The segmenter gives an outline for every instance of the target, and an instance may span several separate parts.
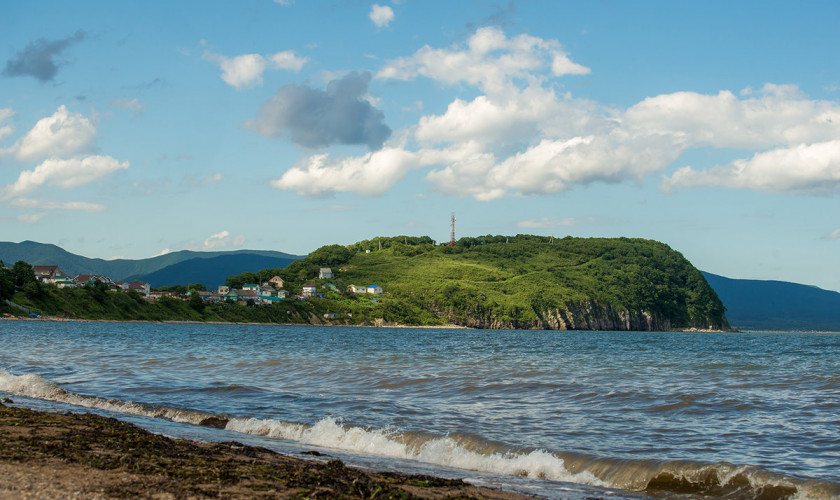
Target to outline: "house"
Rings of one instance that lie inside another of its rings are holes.
[[[330,268],[320,268],[319,273],[319,279],[327,279],[332,278],[334,277],[333,273]]]
[[[121,291],[126,292],[133,290],[143,295],[148,298],[150,295],[150,283],[124,282],[116,282],[115,284]]]
[[[223,295],[219,294],[218,292],[208,291],[199,291],[193,292],[198,294],[204,302],[213,303],[218,303],[223,301],[224,299]]]
[[[316,285],[312,284],[308,284],[310,285],[304,285],[302,291],[302,297],[307,298],[315,297],[316,295]]]
[[[354,285],[350,285],[348,288],[350,292],[356,294],[367,293],[366,287]]]
[[[340,317],[342,315],[339,313],[324,313],[323,316],[326,319],[336,319]]]
[[[276,288],[278,289],[283,287],[284,283],[283,279],[278,276],[273,276],[268,282]]]
[[[108,277],[103,275],[83,274],[75,276],[74,280],[79,286],[83,286],[86,284],[94,284],[98,281],[110,285],[113,281]]]
[[[242,286],[242,290],[249,290],[253,291],[256,295],[261,295],[261,288],[259,284],[255,284],[251,283],[253,284],[245,284]]]
[[[67,273],[61,271],[57,265],[39,265],[31,267],[35,275],[36,279],[43,283],[48,283],[52,281],[49,281],[59,276],[67,278]]]
[[[79,286],[74,281],[67,276],[57,275],[49,280],[49,282],[59,288],[75,288]]]
[[[268,285],[269,286],[263,285],[260,289],[259,295],[263,297],[275,297],[277,296],[277,292],[272,286]]]
[[[371,285],[367,287],[367,293],[370,294],[382,294],[383,290],[381,286],[379,285]]]
[[[217,293],[223,296],[230,292],[230,288],[228,286],[224,285],[220,285],[217,289]]]
[[[282,303],[284,302],[284,298],[277,297],[263,296],[260,299],[262,305],[269,305],[277,303]]]
[[[243,304],[247,304],[248,300],[252,300],[256,303],[261,299],[254,290],[250,289],[233,289],[224,296],[224,300],[229,300]]]

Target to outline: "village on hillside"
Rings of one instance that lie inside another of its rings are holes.
[[[164,297],[185,300],[189,300],[194,293],[207,303],[218,303],[231,302],[246,305],[269,305],[286,300],[289,296],[289,291],[284,288],[284,280],[277,275],[265,282],[245,284],[240,288],[232,288],[221,284],[215,291],[189,290],[182,294],[173,291],[166,287],[162,290],[153,290],[149,283],[139,282],[112,281],[108,276],[93,274],[80,274],[72,278],[56,265],[37,265],[32,267],[36,279],[43,284],[50,284],[60,288],[77,288],[101,283],[113,291],[125,292],[134,291],[151,301]],[[350,285],[345,292],[353,294],[365,294],[378,295],[383,293],[383,288],[379,285],[362,286]],[[304,284],[300,294],[293,296],[297,299],[304,300],[324,296],[318,292],[318,284]],[[333,279],[334,275],[330,268],[320,268],[318,280]],[[321,285],[322,289],[337,292],[337,287],[331,283]]]

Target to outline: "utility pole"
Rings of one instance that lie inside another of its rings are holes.
[[[454,212],[451,215],[451,224],[450,243],[450,247],[454,247],[455,245],[455,222],[456,220]]]

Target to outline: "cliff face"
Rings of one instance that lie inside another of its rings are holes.
[[[636,313],[624,310],[618,310],[592,302],[580,304],[566,304],[566,309],[554,309],[537,312],[538,319],[501,319],[491,316],[477,316],[457,317],[449,312],[442,315],[451,323],[466,327],[484,329],[531,329],[554,330],[591,330],[614,331],[667,331],[673,327],[668,319],[658,317],[648,312],[640,312]],[[709,328],[710,325],[692,325],[696,328]]]

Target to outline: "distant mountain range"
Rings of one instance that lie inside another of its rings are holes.
[[[116,281],[138,280],[148,282],[154,287],[200,283],[212,290],[224,282],[228,276],[274,268],[284,268],[290,263],[304,257],[275,251],[244,250],[221,252],[178,251],[152,258],[134,260],[124,259],[109,260],[88,258],[70,253],[55,245],[26,241],[20,243],[0,242],[0,260],[8,266],[21,259],[33,265],[57,265],[68,274],[104,274]],[[734,279],[703,272],[705,278],[727,308],[726,315],[731,326],[743,330],[813,330],[840,331],[840,293],[806,285],[777,281]]]
[[[707,281],[716,292],[727,309],[726,316],[731,326],[741,330],[799,330],[840,331],[840,293],[811,286],[787,282],[738,279],[733,279],[703,272]]]
[[[178,251],[155,257],[135,260],[125,259],[106,260],[89,258],[70,253],[55,245],[25,241],[20,243],[0,242],[0,261],[9,266],[20,260],[36,265],[57,265],[63,271],[73,276],[80,274],[96,274],[105,275],[115,281],[127,281],[138,280],[150,283],[154,287],[201,283],[210,290],[223,283],[228,276],[248,271],[255,272],[270,268],[284,268],[290,263],[303,257],[282,252],[254,250],[220,251],[214,252]]]

